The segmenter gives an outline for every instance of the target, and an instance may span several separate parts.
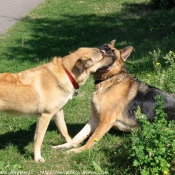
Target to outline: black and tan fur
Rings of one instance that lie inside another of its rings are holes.
[[[59,145],[58,148],[67,148],[76,147],[92,133],[93,133],[85,145],[81,147],[74,149],[69,150],[68,152],[75,152],[77,153],[90,148],[93,146],[96,140],[100,140],[112,127],[118,130],[129,132],[138,127],[138,124],[135,117],[135,112],[139,106],[142,113],[147,115],[148,119],[152,120],[155,114],[154,107],[156,103],[155,96],[159,94],[164,96],[165,107],[165,111],[168,115],[168,119],[175,119],[175,96],[159,89],[148,85],[138,80],[128,73],[123,67],[126,60],[132,51],[133,47],[129,46],[121,50],[114,49],[115,39],[109,44],[107,44],[100,47],[101,49],[112,50],[115,54],[117,58],[114,64],[107,69],[109,70],[105,72],[101,71],[97,71],[94,76],[95,82],[96,83],[95,92],[93,93],[92,106],[92,114],[89,121],[84,127],[72,140],[72,141],[62,145]]]

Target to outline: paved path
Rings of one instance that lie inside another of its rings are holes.
[[[29,13],[32,9],[36,8],[39,4],[45,1],[46,0],[0,0],[0,35],[6,32],[8,29],[10,27],[18,21],[20,20]]]

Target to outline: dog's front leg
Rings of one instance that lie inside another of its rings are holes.
[[[50,121],[52,117],[52,115],[50,114],[41,114],[41,115],[38,120],[35,133],[34,144],[34,160],[37,162],[43,162],[45,161],[44,158],[41,157],[41,147],[44,137],[46,131]]]
[[[93,116],[92,116],[88,122],[83,128],[72,140],[72,142],[67,143],[53,147],[53,148],[58,149],[62,149],[76,147],[88,137],[96,128],[99,122],[99,119]]]
[[[100,122],[97,128],[93,134],[84,146],[81,147],[76,149],[72,149],[68,151],[67,152],[67,153],[71,153],[72,152],[78,153],[91,148],[94,144],[96,142],[100,140],[111,128],[114,124],[116,122],[111,123],[111,120],[110,123],[108,121],[104,120],[105,121],[100,121]]]
[[[72,140],[69,135],[68,132],[67,127],[65,122],[63,110],[61,110],[57,112],[54,116],[54,118],[56,125],[62,136],[66,141],[68,143],[70,143]]]

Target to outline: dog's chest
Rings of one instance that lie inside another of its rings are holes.
[[[94,112],[99,115],[105,108],[109,102],[107,101],[106,100],[107,97],[109,92],[111,92],[114,82],[114,78],[109,79],[111,80],[106,80],[106,81],[101,83],[97,85],[96,84],[96,89],[94,93],[93,92],[92,107]]]
[[[69,94],[67,98],[67,101],[71,100],[72,99],[73,99],[74,92],[73,92],[69,93]]]
[[[99,115],[105,110],[106,110],[107,106],[110,105],[111,101],[106,100],[108,99],[108,93],[112,91],[111,87],[109,88],[108,86],[107,88],[103,88],[99,89],[93,93],[92,104],[93,112]]]

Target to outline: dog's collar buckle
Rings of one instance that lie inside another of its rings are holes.
[[[79,85],[78,84],[69,72],[64,68],[68,77],[70,81],[74,87],[75,89],[79,89]]]

